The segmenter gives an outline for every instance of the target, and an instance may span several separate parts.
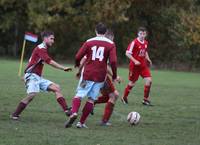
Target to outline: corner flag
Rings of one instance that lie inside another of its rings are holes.
[[[23,44],[21,56],[20,63],[19,67],[18,76],[21,76],[22,71],[22,67],[24,55],[25,46],[26,44],[26,40],[33,42],[37,42],[38,38],[38,36],[34,34],[33,34],[30,32],[25,32],[25,34]]]
[[[24,38],[26,40],[33,42],[37,42],[38,38],[38,36],[29,32],[26,32]]]

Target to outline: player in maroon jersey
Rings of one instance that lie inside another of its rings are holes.
[[[111,116],[116,102],[119,96],[119,92],[116,89],[112,81],[111,82],[112,75],[113,75],[109,65],[108,64],[107,75],[106,80],[103,87],[100,90],[102,96],[100,96],[94,101],[94,105],[104,103],[106,103],[103,116],[102,117],[102,121],[101,119],[100,125],[105,126],[109,126],[112,124],[109,121],[109,120]],[[77,74],[78,79],[80,75],[83,67],[86,61],[87,57],[85,56],[81,61],[81,62],[78,73]],[[105,37],[113,41],[114,37],[114,35],[112,31],[111,30],[107,30]],[[121,81],[121,79],[118,75],[117,80],[119,84]],[[93,111],[91,113],[93,116]]]
[[[111,80],[112,76],[112,72],[110,70],[108,66],[108,70],[106,80],[104,84],[103,89],[102,87],[100,91],[102,95],[103,96],[99,96],[96,101],[95,99],[94,105],[104,103],[106,103],[104,110],[104,111],[101,122],[100,121],[100,125],[105,126],[109,126],[112,124],[109,121],[110,118],[112,114],[114,107],[119,96],[119,93],[115,87],[112,81]],[[121,82],[121,78],[118,76],[116,80],[119,84]]]
[[[148,43],[145,39],[147,32],[145,28],[144,27],[140,27],[138,30],[138,37],[131,42],[128,47],[126,51],[126,56],[130,59],[129,70],[129,82],[124,91],[124,95],[121,98],[121,99],[124,104],[128,104],[128,96],[130,92],[130,91],[134,86],[139,77],[139,76],[143,77],[145,82],[144,91],[144,98],[142,103],[145,105],[151,105],[149,99],[149,95],[152,82],[152,79],[149,67],[149,65],[152,65],[152,62],[149,57],[147,49],[148,49]]]
[[[11,118],[14,120],[18,120],[21,113],[27,106],[37,94],[41,91],[50,91],[54,93],[56,97],[57,101],[62,108],[65,113],[68,114],[69,110],[66,103],[65,99],[62,94],[59,85],[56,84],[48,80],[43,78],[41,75],[42,75],[43,67],[44,63],[51,65],[51,66],[61,70],[67,71],[71,71],[72,70],[70,67],[66,67],[55,62],[48,54],[48,48],[52,46],[54,42],[54,33],[51,31],[45,31],[41,33],[41,35],[43,42],[35,48],[34,49],[28,64],[25,70],[24,80],[27,91],[27,96],[21,100],[14,113],[12,113]]]
[[[102,23],[98,23],[96,27],[96,34],[97,36],[86,41],[82,46],[76,55],[76,62],[75,67],[79,67],[81,59],[85,56],[87,57],[81,77],[77,88],[77,92],[72,101],[72,113],[68,121],[65,122],[65,127],[67,128],[72,126],[77,117],[79,108],[80,108],[81,100],[83,98],[88,95],[88,100],[83,108],[82,113],[80,120],[77,124],[78,129],[79,128],[86,128],[85,122],[88,116],[91,112],[93,110],[94,102],[98,96],[100,89],[103,87],[106,76],[107,70],[107,61],[109,60],[113,74],[112,79],[115,81],[117,77],[117,71],[116,62],[117,64],[116,48],[114,42],[105,37],[105,34],[107,30],[106,26]]]

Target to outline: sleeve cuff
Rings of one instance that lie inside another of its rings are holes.
[[[49,58],[48,59],[44,61],[48,64],[50,64],[50,61],[53,59]]]

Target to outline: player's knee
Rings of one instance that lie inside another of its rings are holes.
[[[37,93],[31,93],[30,94],[29,93],[27,97],[30,101],[31,100],[35,97]]]
[[[152,83],[152,78],[148,77],[150,78],[146,78],[146,85],[151,85]]]
[[[93,104],[94,104],[94,101],[90,96],[87,101]]]
[[[32,93],[28,94],[29,95],[20,101],[26,104],[30,103],[36,95],[36,93]]]
[[[133,87],[135,84],[135,82],[131,81],[129,81],[129,85]]]
[[[60,91],[61,93],[61,89],[59,85],[57,84],[55,84],[54,87],[54,91],[59,93]]]

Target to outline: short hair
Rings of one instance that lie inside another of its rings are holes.
[[[114,34],[112,30],[111,29],[107,29],[106,34],[105,32],[105,37],[109,38],[109,39],[113,38],[112,39],[114,38]]]
[[[107,29],[106,25],[101,22],[97,24],[96,27],[96,32],[99,34],[105,34],[107,30]]]
[[[44,37],[49,37],[50,35],[54,35],[54,32],[52,31],[48,31],[50,30],[41,32],[41,38],[44,39]]]
[[[143,31],[143,32],[148,30],[144,27],[139,27],[138,29],[138,33],[139,31]]]

